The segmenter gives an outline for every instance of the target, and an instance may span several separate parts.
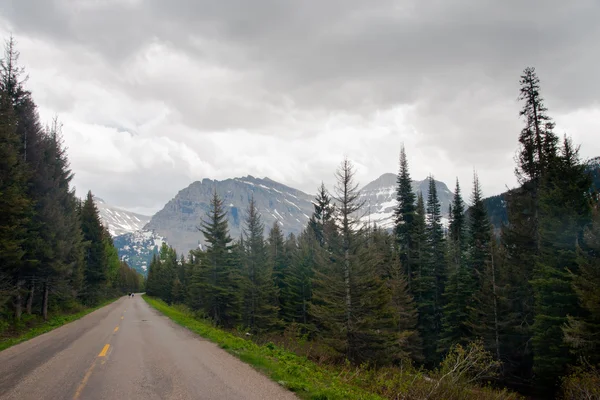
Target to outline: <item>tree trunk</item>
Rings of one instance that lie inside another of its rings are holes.
[[[348,339],[349,339],[352,332],[351,320],[352,314],[352,310],[350,277],[350,269],[349,250],[346,248],[345,253],[344,270],[345,280],[346,302],[346,321],[347,335]],[[352,341],[348,340],[348,349],[349,355],[353,351],[351,342]]]
[[[44,283],[43,294],[42,311],[42,315],[44,320],[47,320],[48,306],[48,298],[49,286],[47,280]]]
[[[500,355],[499,332],[498,312],[497,295],[496,289],[495,268],[494,259],[493,248],[491,255],[492,279],[493,298],[494,316],[494,322],[495,344],[495,348],[496,352],[497,360],[500,360]]]
[[[24,282],[20,277],[17,281],[16,290],[15,303],[15,320],[20,321],[22,314],[22,301],[23,303],[22,288]]]
[[[32,278],[30,285],[29,292],[26,305],[26,310],[27,314],[31,315],[32,313],[32,308],[34,295],[35,287],[35,278]]]

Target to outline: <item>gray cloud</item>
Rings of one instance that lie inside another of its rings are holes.
[[[21,50],[31,72],[34,94],[42,107],[80,124],[110,128],[98,145],[135,161],[123,163],[122,180],[94,175],[99,169],[79,158],[79,182],[88,186],[94,176],[100,191],[111,191],[114,202],[148,208],[175,195],[172,188],[203,177],[223,178],[234,175],[263,174],[310,191],[323,179],[330,183],[334,167],[344,153],[361,165],[360,179],[367,180],[396,169],[398,146],[403,141],[409,146],[415,177],[420,178],[431,172],[451,182],[455,176],[468,181],[473,167],[479,170],[484,186],[494,193],[514,182],[512,159],[520,126],[517,99],[519,75],[525,66],[537,66],[548,107],[562,129],[571,130],[592,156],[600,147],[582,127],[599,127],[586,121],[599,107],[600,80],[592,73],[600,61],[600,3],[594,0],[468,1],[416,0],[367,2],[352,0],[290,2],[273,0],[215,2],[211,1],[98,0],[4,0],[4,32],[11,30],[26,46]],[[86,144],[84,127],[67,135],[73,152],[80,152]],[[168,180],[170,185],[154,186],[143,199],[131,199],[154,180]],[[122,149],[123,131],[132,132],[130,151]],[[170,156],[150,168],[144,157],[161,158],[166,150]],[[326,144],[331,148],[311,149]]]

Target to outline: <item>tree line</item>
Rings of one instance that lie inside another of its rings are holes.
[[[298,236],[285,236],[276,222],[267,234],[254,200],[250,199],[242,235],[237,241],[230,237],[223,201],[215,191],[205,220],[199,229],[206,240],[206,249],[191,251],[188,258],[180,257],[166,243],[150,264],[146,291],[171,303],[184,303],[204,317],[225,328],[244,328],[253,333],[279,332],[296,323],[313,339],[327,344],[341,356],[353,362],[380,365],[410,361],[429,368],[436,367],[453,346],[479,340],[502,366],[500,382],[520,389],[535,388],[546,394],[555,390],[572,365],[596,365],[600,360],[600,213],[597,193],[592,190],[590,174],[570,138],[559,139],[541,96],[539,80],[533,68],[526,68],[520,80],[521,119],[525,125],[520,133],[515,172],[520,185],[507,193],[507,221],[498,232],[493,229],[484,204],[481,185],[475,173],[468,209],[457,180],[447,228],[442,225],[440,205],[433,176],[429,177],[428,197],[413,193],[406,149],[401,148],[394,230],[390,231],[359,222],[362,204],[351,161],[345,159],[336,172],[337,184],[332,194],[322,184],[314,201],[314,211],[305,230]]]
[[[48,126],[42,126],[32,95],[25,87],[26,78],[23,68],[18,65],[19,54],[11,37],[6,44],[4,56],[0,62],[0,319],[4,326],[12,321],[18,325],[24,314],[41,316],[46,320],[49,313],[67,312],[82,305],[92,306],[117,295],[142,288],[144,278],[120,260],[108,231],[102,224],[91,191],[83,202],[77,198],[71,184],[73,176],[61,137],[61,127],[56,119]]]

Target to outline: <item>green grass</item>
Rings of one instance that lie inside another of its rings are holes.
[[[342,380],[335,370],[318,365],[306,358],[269,343],[262,346],[214,327],[208,323],[195,319],[192,315],[174,307],[170,307],[163,301],[143,295],[144,300],[151,306],[179,324],[217,344],[222,348],[263,373],[274,381],[291,391],[295,392],[300,398],[317,400],[354,399],[383,399],[383,398]]]
[[[82,317],[119,299],[115,298],[104,302],[97,306],[89,308],[86,308],[76,313],[70,314],[61,314],[52,316],[46,321],[41,321],[38,323],[33,322],[34,326],[16,334],[17,336],[5,338],[0,338],[0,351],[4,350],[15,345],[23,342],[53,330],[59,327],[81,318]]]

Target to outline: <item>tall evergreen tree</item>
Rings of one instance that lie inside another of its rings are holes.
[[[537,258],[532,283],[535,295],[535,312],[532,341],[534,352],[534,371],[538,385],[545,389],[553,386],[557,389],[558,378],[566,372],[566,365],[574,360],[564,340],[562,329],[567,321],[567,315],[578,315],[579,311],[576,295],[573,290],[570,271],[576,271],[578,266],[576,250],[584,227],[590,223],[590,211],[588,193],[591,186],[591,179],[585,172],[585,167],[579,159],[578,149],[574,148],[570,140],[565,138],[561,151],[561,156],[549,162],[541,187],[539,201],[540,207],[539,220],[540,253]]]
[[[276,221],[271,228],[267,242],[268,246],[268,257],[269,269],[272,270],[274,282],[278,294],[277,299],[277,304],[281,316],[282,316],[287,292],[285,277],[289,268],[288,262],[289,260],[286,251],[283,234],[277,221]]]
[[[312,301],[313,291],[312,281],[314,276],[314,268],[317,263],[317,258],[321,249],[320,245],[315,237],[314,233],[309,227],[298,237],[297,246],[294,242],[294,250],[288,252],[291,253],[290,264],[287,272],[284,277],[285,283],[287,301],[283,303],[283,313],[285,322],[294,322],[301,323],[305,328],[310,322],[309,308]],[[292,240],[295,242],[295,238],[287,240],[288,249],[292,244]]]
[[[570,347],[573,354],[586,364],[591,365],[600,365],[600,324],[600,203],[597,198],[593,203],[593,223],[585,230],[581,244],[578,248],[578,267],[576,271],[572,271],[572,282],[579,301],[579,305],[584,310],[581,314],[568,316],[568,322],[564,328],[565,340]]]
[[[90,304],[97,303],[101,298],[103,294],[101,289],[107,284],[107,269],[105,249],[103,241],[103,228],[100,220],[99,213],[94,201],[91,191],[89,191],[81,211],[81,225],[85,247],[85,268],[84,272],[85,284],[85,297]]]
[[[332,233],[333,225],[333,218],[335,209],[324,183],[322,183],[318,190],[317,195],[313,204],[314,208],[313,214],[309,220],[308,224],[321,247],[326,245],[327,237]]]
[[[273,271],[269,264],[267,248],[264,238],[264,226],[253,196],[248,206],[244,232],[244,267],[246,284],[244,299],[244,322],[252,331],[263,331],[273,329],[278,323],[277,291],[273,279]]]
[[[417,302],[419,307],[419,328],[424,344],[424,354],[426,365],[432,365],[438,360],[437,351],[437,344],[439,340],[442,324],[443,298],[445,275],[445,244],[443,228],[441,222],[440,205],[434,179],[430,175],[429,180],[429,191],[425,215],[426,222],[425,233],[425,250],[422,254],[422,260],[419,293]]]
[[[26,239],[27,224],[31,214],[31,202],[27,194],[27,171],[19,153],[20,143],[16,130],[17,123],[8,91],[4,87],[0,87],[0,307],[11,298],[11,294],[15,294],[17,298],[15,302],[15,319],[20,319],[22,310],[21,287],[25,273],[25,265],[23,244]]]
[[[391,303],[391,296],[389,288],[382,284],[376,273],[379,261],[377,257],[370,254],[364,245],[365,235],[361,230],[355,216],[362,206],[354,179],[354,170],[351,162],[345,159],[336,173],[338,184],[336,188],[336,200],[339,205],[339,242],[334,243],[327,257],[322,259],[315,274],[313,300],[311,311],[323,328],[325,339],[337,350],[353,361],[382,360],[394,355],[392,349],[398,347],[398,334],[395,316]]]
[[[507,298],[510,303],[507,325],[506,368],[506,373],[513,376],[509,379],[530,380],[532,375],[533,357],[531,342],[532,328],[534,316],[534,293],[531,282],[534,277],[534,268],[541,250],[540,221],[540,187],[544,181],[550,165],[556,162],[558,139],[553,132],[554,124],[549,116],[540,92],[540,82],[533,68],[526,68],[521,77],[519,98],[524,103],[519,115],[526,122],[519,137],[520,148],[517,159],[516,174],[522,186],[506,194],[508,223],[502,230],[502,239],[507,251]]]
[[[422,342],[417,330],[418,316],[416,304],[408,289],[407,280],[400,261],[400,256],[395,245],[395,237],[382,229],[375,227],[371,234],[368,248],[370,256],[378,260],[377,271],[385,285],[389,287],[391,295],[391,305],[395,315],[399,337],[399,350],[396,357],[400,360],[410,358],[419,362],[423,362],[422,351]]]
[[[205,312],[217,324],[232,328],[240,319],[241,296],[240,277],[234,263],[232,255],[233,246],[232,239],[229,235],[227,217],[223,206],[223,202],[215,190],[211,202],[211,208],[207,215],[207,220],[202,222],[201,231],[204,235],[207,244],[206,253],[202,259],[203,263],[196,269],[197,275],[193,278],[195,283],[199,285],[198,292],[201,298],[201,303]]]
[[[448,249],[448,269],[447,282],[444,293],[444,299],[443,330],[438,348],[442,352],[448,351],[452,345],[458,343],[464,345],[471,339],[471,331],[469,327],[469,308],[471,304],[474,288],[472,271],[467,267],[466,252],[467,243],[466,236],[466,222],[463,201],[458,180],[457,181],[451,209],[450,218]]]
[[[414,237],[414,224],[416,209],[416,197],[412,189],[412,180],[410,176],[408,162],[404,145],[402,145],[400,156],[400,167],[397,182],[397,197],[398,205],[395,211],[395,221],[396,239],[399,247],[400,257],[400,261],[404,269],[404,273],[407,279],[409,290],[411,287],[412,277],[413,273],[412,262],[412,253],[414,250],[413,235]]]

